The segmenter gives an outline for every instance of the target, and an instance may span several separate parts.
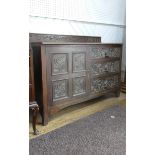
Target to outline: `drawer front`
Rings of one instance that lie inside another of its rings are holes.
[[[115,76],[103,78],[92,78],[91,81],[91,89],[92,93],[98,93],[103,92],[107,90],[112,89],[116,87],[119,87],[119,82],[120,84],[119,79],[121,78],[117,75],[115,75]]]
[[[97,47],[92,47],[90,53],[90,59],[94,59],[105,58],[120,58],[121,54],[121,48],[119,47],[113,47],[99,46],[100,47],[95,46]]]
[[[91,62],[90,69],[92,75],[104,75],[112,73],[119,73],[120,71],[120,65],[121,65],[119,60],[115,61],[113,61],[105,62],[101,61],[103,62]]]

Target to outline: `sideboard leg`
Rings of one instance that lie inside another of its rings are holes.
[[[116,94],[116,97],[119,97],[120,95],[120,90],[117,90],[115,94]]]
[[[48,115],[47,114],[43,114],[42,121],[42,123],[45,127],[48,123]]]

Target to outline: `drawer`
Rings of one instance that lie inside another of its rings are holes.
[[[94,59],[109,58],[120,58],[121,54],[121,47],[110,47],[102,46],[104,47],[100,46],[98,47],[92,47],[90,51],[90,59]]]
[[[95,62],[91,63],[90,68],[90,70],[92,75],[100,75],[100,74],[104,75],[112,73],[119,73],[120,71],[120,61],[118,60],[116,61],[102,62]]]
[[[117,75],[113,76],[104,78],[92,78],[91,81],[91,91],[95,93],[100,92],[106,91],[106,90],[114,88],[114,87],[118,87],[119,85],[119,77],[120,79],[119,75]]]

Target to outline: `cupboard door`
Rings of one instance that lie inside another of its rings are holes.
[[[69,53],[64,52],[60,52],[56,53],[57,52],[52,50],[54,49],[50,48],[50,51],[52,52],[49,52],[45,55],[47,55],[47,72],[48,90],[48,102],[51,106],[54,102],[56,102],[60,100],[65,100],[69,98],[70,97],[69,90]]]
[[[61,104],[68,101],[74,100],[74,99],[88,95],[90,85],[89,82],[88,73],[89,75],[87,60],[86,62],[87,52],[86,47],[78,46],[71,45],[73,46],[62,45],[64,46],[50,46],[46,47],[47,65],[47,71],[48,91],[48,102],[50,105],[55,104]]]

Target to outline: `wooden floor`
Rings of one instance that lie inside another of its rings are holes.
[[[69,107],[59,112],[50,118],[47,126],[42,126],[41,123],[41,118],[42,117],[38,116],[38,121],[37,128],[40,132],[39,136],[48,132],[52,131],[61,127],[68,124],[80,119],[88,116],[95,113],[107,108],[114,105],[125,105],[126,103],[126,95],[123,93],[121,93],[120,97],[117,98],[115,97],[103,100],[103,98],[96,99],[85,102],[72,106]],[[30,139],[33,138],[37,137],[33,135],[32,125],[30,122],[29,129],[29,135]]]

